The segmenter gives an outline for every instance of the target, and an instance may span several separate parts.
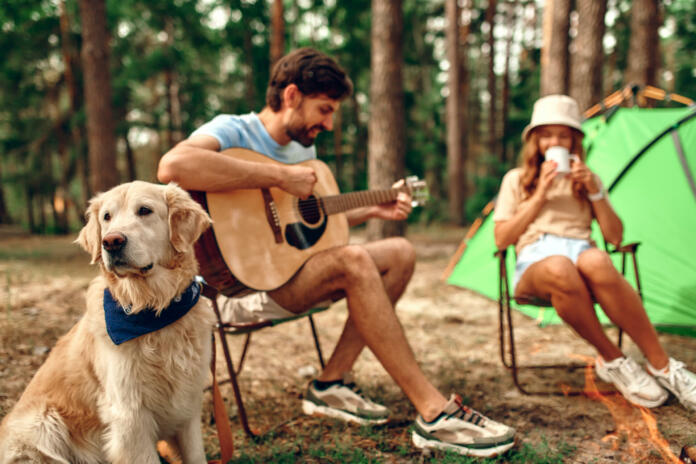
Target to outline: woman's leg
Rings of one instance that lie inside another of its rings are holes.
[[[668,358],[657,337],[656,331],[648,318],[641,300],[638,294],[613,264],[607,253],[597,249],[593,248],[580,253],[577,263],[577,269],[596,299],[612,322],[624,330],[639,347],[653,367],[660,369],[666,366],[668,362]]]
[[[529,266],[522,276],[515,290],[515,295],[527,295],[550,300],[560,317],[567,323],[583,338],[593,345],[605,360],[612,360],[624,355],[619,348],[607,338],[597,318],[591,296],[585,283],[578,270],[571,260],[564,256],[557,255],[548,257]]]

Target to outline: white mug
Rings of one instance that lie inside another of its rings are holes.
[[[560,146],[552,146],[547,149],[545,153],[545,159],[553,161],[557,163],[557,167],[556,172],[560,174],[570,173],[570,160],[579,161],[579,157],[577,155],[569,153],[569,150],[564,147]]]

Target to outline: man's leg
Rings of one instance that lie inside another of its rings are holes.
[[[415,264],[415,253],[411,244],[405,239],[394,238],[369,243],[363,246],[368,251],[381,275],[384,288],[388,295],[393,307],[404,292],[412,276]],[[325,368],[317,380],[324,381],[330,381],[342,378],[344,373],[350,371],[355,361],[366,344],[349,316],[331,357]]]
[[[443,409],[447,401],[444,397],[426,378],[418,365],[395,313],[393,303],[401,296],[412,272],[413,250],[403,239],[392,239],[362,246],[352,245],[325,250],[311,257],[289,283],[269,294],[277,303],[293,312],[301,312],[324,300],[341,295],[346,295],[349,317],[340,340],[327,368],[332,372],[342,372],[350,368],[365,344],[370,348],[385,369],[404,392],[421,415],[427,420],[435,418]],[[410,261],[408,273],[398,269]]]

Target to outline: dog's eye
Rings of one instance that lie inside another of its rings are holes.
[[[110,213],[106,212],[103,217],[104,221],[108,221],[112,218],[111,217]]]
[[[148,215],[152,213],[152,211],[151,209],[144,206],[141,206],[138,211],[137,214],[140,216],[144,216]]]

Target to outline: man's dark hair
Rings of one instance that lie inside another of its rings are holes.
[[[313,95],[324,94],[330,98],[337,100],[341,100],[351,94],[353,90],[352,82],[345,72],[334,59],[312,48],[302,48],[291,52],[277,61],[272,70],[266,94],[266,104],[274,111],[279,111],[281,107],[281,94],[288,85],[295,84],[303,95]]]

